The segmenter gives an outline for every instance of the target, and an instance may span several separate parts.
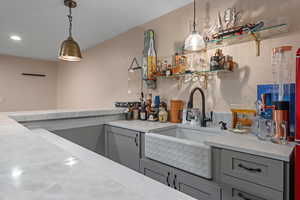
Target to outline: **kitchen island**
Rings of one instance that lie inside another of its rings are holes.
[[[168,199],[177,200],[193,200],[193,198],[181,193],[138,173],[62,138],[43,129],[29,130],[15,120],[24,121],[63,118],[83,116],[115,115],[123,113],[121,110],[89,111],[51,111],[19,113],[0,113],[0,199],[7,200],[35,200],[70,199],[74,200],[79,199],[91,200],[95,199],[112,200],[164,200]]]

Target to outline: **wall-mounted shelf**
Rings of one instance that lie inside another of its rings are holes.
[[[175,74],[168,76],[167,76],[163,74],[158,74],[154,76],[156,80],[157,79],[159,78],[162,79],[174,79],[179,80],[183,78],[186,80],[184,82],[196,81],[201,80],[201,76],[203,78],[202,81],[204,84],[205,88],[207,88],[208,84],[208,77],[211,76],[216,75],[220,73],[228,73],[233,72],[233,71],[222,69],[218,70],[216,70],[200,71],[188,72]]]
[[[260,46],[262,40],[272,38],[278,35],[288,32],[288,24],[279,24],[277,25],[267,26],[263,27],[258,30],[245,32],[239,35],[233,35],[218,39],[211,40],[206,43],[206,50],[214,49],[228,46],[232,45],[251,41],[255,41],[256,43],[257,56],[260,56]],[[178,84],[200,81],[204,83],[204,87],[207,88],[208,84],[209,77],[222,73],[229,73],[235,71],[225,70],[224,69],[220,70],[194,71],[192,72],[178,73],[168,76],[164,74],[158,74],[154,75],[152,79],[142,79],[145,81],[153,81],[159,79],[171,79],[178,80]],[[206,62],[205,64],[201,63],[193,63],[189,62],[188,66],[193,66],[193,68],[197,70],[207,68],[209,67],[207,55],[207,50],[198,52],[183,54],[187,57],[198,60],[202,60],[202,62]],[[161,59],[169,61],[168,63],[172,63],[172,56],[168,56]],[[198,54],[197,58],[193,57]],[[235,69],[236,67],[232,68]]]
[[[260,54],[260,41],[271,38],[277,35],[288,32],[288,24],[277,24],[279,25],[267,26],[262,28],[256,31],[248,32],[244,33],[240,35],[235,35],[229,36],[224,38],[211,40],[207,42],[207,49],[213,49],[232,45],[250,41],[255,41],[257,45],[257,56],[261,55]]]
[[[216,70],[200,71],[190,72],[174,74],[169,76],[163,75],[164,74],[155,75],[156,78],[171,78],[184,77],[188,75],[200,76],[207,75],[215,75],[219,73],[228,73],[233,71],[227,70],[222,69],[220,70]]]

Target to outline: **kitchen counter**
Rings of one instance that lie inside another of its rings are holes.
[[[5,114],[19,122],[38,121],[43,120],[64,119],[69,118],[67,119],[74,118],[87,117],[91,117],[107,115],[113,115],[120,114],[124,113],[124,109],[120,108],[115,108],[113,109],[79,109],[59,110],[55,110],[35,111],[13,112],[5,113]]]
[[[29,130],[8,116],[10,116],[21,121],[26,120],[42,120],[46,118],[56,119],[54,116],[66,118],[70,113],[78,112],[80,117],[89,116],[94,116],[95,112],[99,114],[105,113],[109,115],[120,111],[112,110],[100,111],[87,111],[87,114],[83,111],[59,111],[57,114],[55,111],[37,112],[38,117],[31,112],[25,115],[16,113],[12,114],[0,114],[0,199],[29,200],[63,200],[67,199],[78,200],[92,200],[96,199],[111,200],[143,200],[164,199],[192,200],[194,199],[155,181],[99,155],[70,142],[43,129]]]
[[[153,130],[164,128],[175,127],[178,125],[174,123],[165,123],[153,122],[137,120],[131,120],[125,121],[127,120],[123,120],[121,121],[117,121],[106,123],[109,125],[116,127],[128,129],[140,132],[149,132]]]
[[[88,199],[107,199],[114,200],[122,199],[127,200],[143,199],[147,200],[158,199],[170,199],[191,200],[194,199],[161,184],[125,167],[62,138],[43,129],[31,130],[26,128],[18,122],[41,120],[50,120],[99,116],[108,115],[117,115],[123,113],[123,109],[100,110],[80,110],[46,111],[11,113],[0,113],[0,199],[20,199],[24,200],[28,199],[32,200],[39,199]],[[255,137],[251,135],[236,135],[225,131],[217,135],[206,139],[205,143],[210,146],[228,149],[289,162],[294,148],[293,144],[289,145],[278,145],[259,140]],[[114,126],[142,132],[149,132],[153,130],[170,128],[178,126],[177,124],[167,123],[163,124],[155,122],[139,121],[123,121],[125,120],[105,123]]]
[[[282,145],[274,144],[270,142],[266,141],[261,141],[256,137],[250,134],[244,135],[234,134],[228,131],[223,131],[223,135],[219,128],[214,129],[220,133],[216,136],[208,137],[205,142],[208,146],[223,148],[241,152],[257,155],[265,157],[284,161],[289,162],[293,153],[294,145],[293,143],[286,145]],[[127,121],[117,121],[106,123],[109,125],[122,128],[143,132],[150,132],[153,130],[176,127],[177,126],[183,127],[187,127],[195,129],[203,130],[203,128],[198,126],[194,126],[170,123],[163,123],[143,121]]]
[[[294,148],[294,144],[285,145],[275,144],[268,141],[263,141],[259,140],[256,136],[250,134],[244,135],[235,134],[230,132],[228,132],[225,134],[208,138],[205,143],[210,146],[233,150],[233,151],[237,151],[256,155],[274,159],[290,162],[293,152]]]

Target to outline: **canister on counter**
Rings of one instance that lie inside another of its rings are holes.
[[[182,118],[181,114],[182,116],[183,105],[183,101],[179,100],[171,100],[170,115],[170,122],[175,123],[181,123],[182,119]]]

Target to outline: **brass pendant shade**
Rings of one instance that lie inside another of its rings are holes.
[[[63,41],[63,42],[60,49],[59,55],[59,59],[67,61],[80,61],[82,58],[81,51],[79,46],[77,42],[71,37],[70,36],[67,40]]]
[[[61,60],[76,62],[77,61],[81,61],[82,57],[80,47],[77,42],[73,39],[72,34],[72,8],[74,8],[78,5],[77,4],[75,1],[71,0],[65,0],[64,2],[66,7],[70,8],[69,9],[69,16],[68,14],[69,22],[69,36],[67,40],[63,41],[63,42],[61,45],[58,58]]]

